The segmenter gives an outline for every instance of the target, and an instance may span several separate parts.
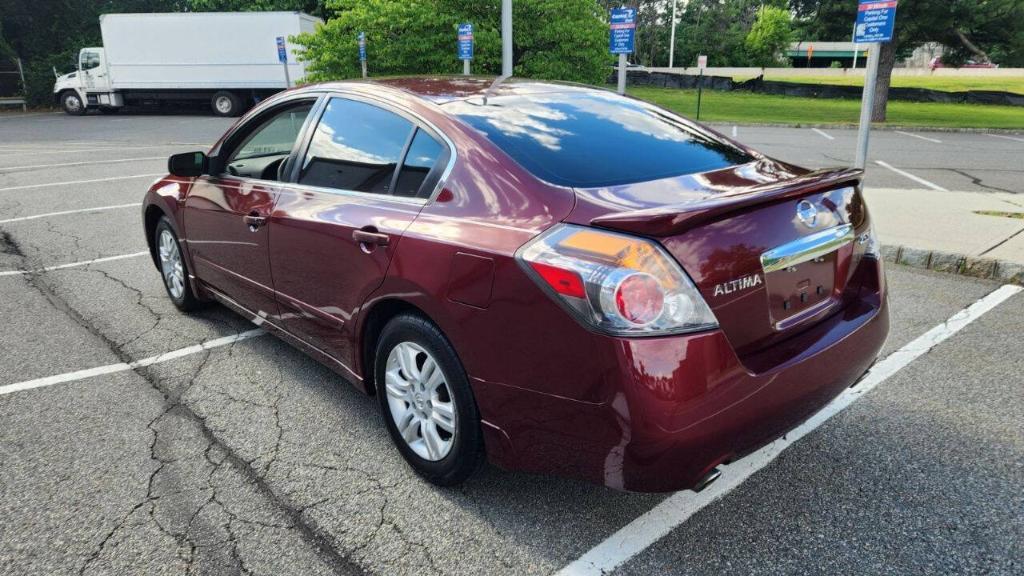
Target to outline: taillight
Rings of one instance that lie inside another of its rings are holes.
[[[530,276],[577,318],[602,332],[625,336],[670,334],[717,328],[717,321],[692,282],[674,260],[657,244],[648,240],[607,231],[560,223],[522,247],[516,255]]]

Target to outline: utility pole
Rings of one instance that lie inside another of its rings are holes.
[[[513,65],[512,60],[513,56],[512,43],[512,0],[502,0],[501,22],[502,26],[502,76],[511,77],[513,72]]]
[[[677,12],[677,0],[673,0],[672,9],[672,17],[669,52],[669,68],[674,67],[674,52],[677,20],[676,16]]]

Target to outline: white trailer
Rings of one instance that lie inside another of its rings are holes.
[[[278,55],[277,39],[314,31],[321,20],[300,12],[225,12],[221,13],[180,13],[104,14],[100,18],[103,47],[82,49],[79,54],[78,71],[57,77],[53,92],[67,114],[83,114],[93,108],[110,114],[127,105],[160,103],[166,101],[207,101],[217,115],[236,116],[260,99],[288,87],[287,78],[293,83],[305,75],[305,65],[296,60],[292,45],[287,42],[287,75]]]

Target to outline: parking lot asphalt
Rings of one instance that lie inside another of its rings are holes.
[[[671,496],[663,494],[626,494],[570,480],[508,472],[488,467],[460,489],[440,489],[419,481],[392,448],[373,399],[362,396],[331,372],[269,335],[229,339],[254,329],[247,321],[218,306],[184,316],[168,300],[146,249],[138,203],[169,154],[213,142],[230,121],[204,116],[42,116],[0,119],[0,512],[0,574],[547,574],[558,572]],[[735,489],[667,530],[667,535],[617,564],[621,574],[788,573],[1021,573],[1024,569],[1024,343],[1024,294],[1015,294],[901,369],[856,403],[812,431]],[[1000,287],[996,283],[890,266],[892,332],[882,356],[894,353]],[[99,207],[107,209],[32,218],[46,214]],[[114,257],[124,257],[46,271],[42,269]],[[29,390],[9,386],[34,381]]]

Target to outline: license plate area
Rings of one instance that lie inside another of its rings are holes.
[[[853,227],[849,225],[842,225],[815,233],[767,251],[760,256],[764,272],[770,319],[775,329],[781,331],[818,315],[838,304],[840,300],[837,289],[838,250],[854,240]]]
[[[822,311],[838,303],[838,297],[835,291],[837,253],[833,252],[802,263],[793,265],[765,275],[771,321],[777,330],[782,330]]]

